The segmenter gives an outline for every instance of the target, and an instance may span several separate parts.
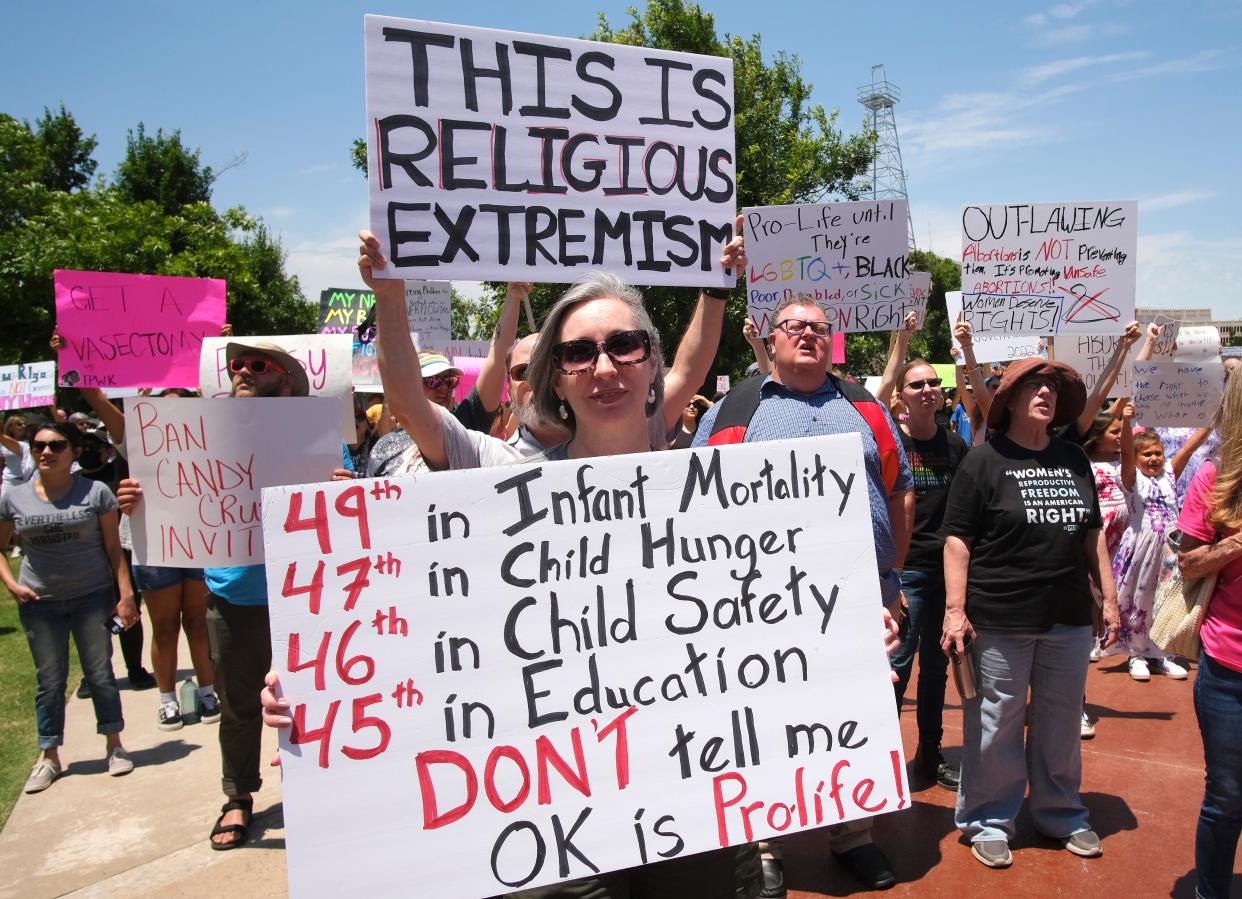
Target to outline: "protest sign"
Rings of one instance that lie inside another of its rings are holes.
[[[471,356],[456,356],[451,359],[453,365],[458,368],[461,373],[460,379],[453,395],[455,404],[465,400],[478,381],[483,366],[485,362],[485,357]],[[505,378],[501,398],[501,402],[510,402],[508,378]]]
[[[409,330],[419,334],[419,345],[434,348],[447,344],[451,338],[450,318],[451,314],[451,287],[450,282],[406,281],[405,292]]]
[[[976,337],[999,333],[1044,335],[1116,333],[1135,317],[1135,265],[1137,241],[1137,204],[1132,201],[1111,202],[973,205],[962,209],[961,289],[966,317],[972,323]]]
[[[1173,358],[1179,361],[1203,361],[1220,360],[1221,339],[1218,329],[1213,326],[1187,326],[1179,329],[1173,337]]]
[[[196,387],[199,355],[204,338],[218,336],[226,318],[226,286],[224,280],[64,270],[54,270],[56,329],[65,342],[58,357],[62,387]]]
[[[1135,410],[1135,422],[1146,427],[1201,427],[1211,424],[1223,395],[1224,375],[1223,365],[1220,361],[1188,362],[1158,360],[1133,363],[1131,367],[1132,396]]]
[[[351,444],[356,438],[352,408],[352,382],[351,338],[345,334],[286,335],[245,338],[229,338],[213,337],[205,339],[200,359],[200,388],[205,398],[231,396],[232,379],[227,366],[226,354],[227,344],[260,342],[274,344],[282,348],[297,360],[306,371],[310,396],[331,396],[341,398],[339,416],[342,439]]]
[[[260,515],[260,489],[273,485],[314,483],[327,480],[342,463],[342,445],[336,425],[339,401],[332,397],[203,399],[149,397],[125,403],[125,439],[130,475],[142,484],[146,500],[138,505],[133,516],[133,555],[136,564],[186,568],[244,566],[264,561]]]
[[[353,334],[356,330],[367,318],[375,302],[374,294],[370,290],[335,288],[328,288],[320,292],[319,317],[319,333],[336,333]]]
[[[490,340],[450,340],[445,343],[441,352],[451,359],[463,357],[485,358],[489,353],[491,344]]]
[[[352,345],[352,379],[355,390],[366,392],[379,392],[383,390],[382,381],[378,365],[378,346],[375,340],[364,342],[355,339]],[[411,332],[410,337],[417,351],[425,348],[420,339],[420,335]]]
[[[921,278],[922,300],[915,300],[909,283],[906,200],[894,200],[753,207],[743,210],[748,267],[746,283],[749,314],[762,336],[767,336],[775,307],[786,297],[804,296],[820,305],[835,332],[891,331],[901,326],[907,311],[916,311],[921,321],[928,291]]]
[[[281,735],[290,891],[292,896],[406,894],[424,873],[453,858],[453,876],[437,882],[437,894],[478,898],[909,807],[900,736],[878,623],[881,609],[860,436],[852,434],[678,452],[595,458],[263,492],[273,658],[295,725]],[[348,841],[327,825],[341,821],[342,802],[367,814],[350,814]]]
[[[718,375],[716,381],[716,389],[717,393],[727,393],[731,389],[730,376],[726,375]]]
[[[55,405],[56,361],[46,361],[42,362],[0,366],[0,410],[8,410]]]
[[[1033,356],[1047,357],[1047,343],[1044,338],[1036,335],[987,334],[983,335],[974,334],[972,341],[976,362],[1007,362]],[[953,325],[958,321],[962,311],[962,294],[958,290],[945,293],[948,323],[952,345],[951,354],[960,361],[963,357],[960,344],[953,333]]]
[[[365,48],[371,226],[389,263],[377,276],[569,282],[590,268],[612,271],[633,283],[731,287],[737,279],[719,268],[720,249],[733,235],[736,206],[732,59],[422,21],[366,16]]]
[[[1063,335],[1056,338],[1053,353],[1055,360],[1068,364],[1079,372],[1088,391],[1093,391],[1116,351],[1121,335]],[[1115,385],[1109,393],[1113,396],[1129,395],[1132,385],[1131,365],[1135,361],[1141,345],[1141,341],[1131,347],[1126,359],[1121,365]]]

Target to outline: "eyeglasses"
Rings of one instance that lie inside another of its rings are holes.
[[[56,439],[49,441],[34,440],[31,443],[32,450],[36,453],[41,453],[45,450],[49,450],[54,453],[59,453],[64,451],[68,446],[68,441],[64,439]]]
[[[528,369],[528,363],[514,365],[509,371],[509,377],[512,382],[525,382]]]
[[[261,375],[270,370],[285,374],[285,370],[273,362],[263,358],[240,357],[232,359],[229,363],[229,369],[231,373],[238,374],[248,369],[254,374]]]
[[[1036,393],[1042,388],[1047,387],[1049,392],[1054,394],[1058,392],[1058,383],[1054,380],[1041,377],[1036,377],[1023,380],[1020,385],[1022,389],[1029,389]]]
[[[929,386],[933,388],[940,387],[942,383],[942,379],[938,377],[933,378],[916,380],[907,383],[905,387],[915,390],[922,390],[925,386]]]
[[[460,381],[460,375],[453,375],[441,374],[424,378],[422,380],[425,389],[430,390],[437,390],[446,387],[451,390],[456,388]]]
[[[786,319],[773,327],[783,331],[790,337],[799,337],[809,328],[816,337],[827,337],[830,332],[830,326],[827,322],[810,321],[795,319]]]
[[[553,357],[556,367],[562,374],[573,375],[594,370],[601,352],[606,353],[615,365],[635,365],[645,361],[651,356],[651,343],[649,333],[644,330],[631,330],[614,333],[601,343],[584,338],[566,341],[553,346]]]

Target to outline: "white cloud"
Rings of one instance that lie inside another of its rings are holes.
[[[1021,78],[1025,83],[1033,85],[1090,67],[1131,62],[1147,58],[1151,55],[1144,51],[1131,51],[1120,53],[1097,55],[1087,55],[1057,60],[1022,70]]]
[[[1142,198],[1138,201],[1140,212],[1164,210],[1188,205],[1212,198],[1215,194],[1211,191],[1199,190],[1183,190]]]
[[[1024,24],[1033,27],[1040,27],[1047,24],[1054,19],[1063,21],[1073,19],[1080,13],[1095,4],[1096,0],[1083,0],[1077,3],[1059,3],[1053,6],[1046,11],[1029,15],[1023,19]]]
[[[1211,308],[1215,318],[1226,320],[1242,319],[1242,237],[1203,239],[1184,231],[1139,235],[1137,254],[1137,306],[1160,308]]]
[[[1070,84],[1031,95],[1013,91],[981,92],[946,95],[927,115],[916,115],[900,123],[903,146],[910,149],[911,158],[926,164],[929,157],[966,150],[1046,143],[1059,139],[1059,132],[1040,118],[1037,125],[1025,124],[1033,120],[1030,111],[1082,90],[1081,86]]]
[[[264,217],[267,218],[289,218],[296,214],[296,210],[292,207],[288,206],[278,206],[270,208]]]
[[[1200,51],[1189,56],[1168,60],[1114,75],[1114,80],[1125,81],[1146,77],[1216,71],[1227,67],[1231,64],[1223,57],[1225,51],[1214,49]]]

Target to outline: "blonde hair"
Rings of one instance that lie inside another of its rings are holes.
[[[1218,531],[1242,529],[1242,377],[1230,377],[1227,382],[1223,398],[1215,416],[1213,424],[1219,435],[1220,442],[1217,474],[1210,499],[1210,510],[1206,522]]]

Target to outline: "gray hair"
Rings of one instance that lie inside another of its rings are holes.
[[[654,385],[655,401],[647,403],[647,419],[660,415],[664,396],[664,369],[661,338],[645,307],[641,293],[611,273],[591,272],[572,285],[549,310],[539,329],[540,339],[536,341],[527,370],[527,378],[532,390],[535,410],[541,419],[560,424],[573,436],[576,432],[575,416],[568,404],[564,404],[568,418],[561,418],[562,404],[553,389],[559,374],[554,362],[554,351],[560,337],[563,326],[571,311],[580,304],[601,298],[616,298],[628,306],[639,328],[648,332],[652,351],[657,363]]]
[[[824,315],[826,321],[830,321],[827,314],[814,298],[800,294],[792,294],[783,298],[777,305],[772,314],[771,318],[772,322],[779,321],[779,316],[781,312],[788,308],[796,305],[811,308],[819,308]]]

